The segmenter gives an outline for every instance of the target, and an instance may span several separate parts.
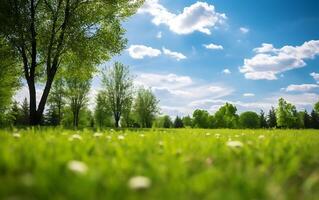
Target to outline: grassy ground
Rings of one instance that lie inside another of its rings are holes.
[[[88,131],[77,132],[58,129],[50,129],[43,131],[36,130],[20,131],[16,135],[11,131],[0,131],[0,199],[113,199],[163,199],[167,200],[172,199],[246,199],[319,199],[319,131],[309,130],[196,130],[189,129],[173,130],[109,131],[98,134]]]

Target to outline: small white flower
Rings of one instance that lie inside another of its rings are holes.
[[[119,135],[118,138],[120,140],[124,140],[126,138],[122,135]]]
[[[113,139],[111,138],[113,137],[108,135],[106,138],[109,140]]]
[[[243,143],[239,141],[228,141],[227,144],[228,147],[235,148],[239,148],[243,146]]]
[[[257,138],[262,139],[266,138],[265,137],[264,135],[261,135]]]
[[[111,132],[114,132],[114,129],[110,129]]]
[[[18,138],[17,139],[21,137],[22,136],[18,133],[14,133],[13,136],[14,138]]]
[[[70,137],[69,138],[70,141],[78,140],[82,140],[82,137],[78,134],[74,134]]]
[[[104,135],[102,133],[96,132],[96,134],[95,132],[93,136],[96,138],[102,137]]]
[[[215,137],[218,138],[220,137],[220,134],[216,133],[218,134],[215,134]]]
[[[151,181],[148,177],[140,176],[136,176],[131,178],[130,179],[128,183],[129,188],[133,190],[143,190],[149,188],[151,185]]]
[[[209,133],[204,134],[207,136],[208,136],[212,135]]]
[[[86,164],[80,161],[72,160],[73,161],[69,161],[67,167],[68,165],[68,169],[76,173],[81,174],[85,174],[88,170],[88,168]]]

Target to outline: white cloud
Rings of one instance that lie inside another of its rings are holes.
[[[254,97],[256,95],[252,93],[244,93],[243,96],[246,97]]]
[[[319,83],[319,73],[312,72],[310,75],[312,76],[317,83]]]
[[[184,115],[192,113],[194,108],[190,103],[197,100],[206,99],[215,99],[224,97],[229,95],[233,92],[232,88],[220,84],[212,83],[204,83],[200,80],[194,80],[188,76],[182,76],[174,74],[162,74],[146,73],[142,73],[138,75],[135,81],[135,85],[143,86],[151,89],[160,101],[160,105],[162,110],[165,114],[174,115],[184,113]]]
[[[306,66],[305,59],[312,59],[319,54],[319,40],[312,40],[307,42],[306,42],[300,46],[285,46],[279,49],[273,47],[273,45],[264,43],[261,47],[253,49],[256,55],[249,59],[244,59],[244,65],[239,68],[240,72],[245,74],[246,79],[258,80],[262,79],[271,80],[277,80],[277,74],[297,68],[300,68]]]
[[[239,29],[241,33],[245,34],[249,33],[250,30],[248,28],[244,27],[240,27],[240,29]]]
[[[223,50],[223,46],[221,45],[217,45],[212,43],[210,44],[204,44],[203,46],[208,49],[219,50]]]
[[[161,37],[162,39],[162,32],[158,32],[156,36],[156,38],[160,39]]]
[[[144,4],[138,11],[138,13],[145,13],[149,14],[153,16],[152,22],[156,25],[164,24],[168,26],[171,31],[178,34],[189,34],[198,31],[207,34],[211,34],[211,28],[215,28],[219,25],[223,24],[227,17],[224,13],[219,13],[215,11],[215,7],[205,2],[197,2],[188,7],[185,7],[182,13],[176,14],[169,12],[164,6],[159,3],[159,0],[146,0]]]
[[[175,59],[178,61],[184,59],[188,58],[187,57],[181,53],[177,52],[174,52],[170,50],[165,48],[164,46],[163,49],[163,54]]]
[[[221,72],[224,74],[228,74],[226,75],[231,74],[231,71],[229,69],[225,69]]]
[[[292,84],[288,86],[285,90],[285,91],[290,92],[297,91],[302,92],[306,92],[314,89],[319,88],[319,85],[315,84],[304,84],[298,85]]]
[[[132,45],[127,49],[128,51],[130,56],[134,59],[143,59],[145,57],[156,57],[160,55],[161,53],[161,51],[157,49],[151,48],[153,47],[149,47],[142,45]]]

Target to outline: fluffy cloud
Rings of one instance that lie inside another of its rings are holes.
[[[215,99],[224,97],[232,94],[233,90],[232,88],[223,85],[211,83],[204,83],[200,80],[194,80],[188,76],[182,76],[174,74],[162,74],[146,73],[142,73],[138,75],[135,81],[135,85],[143,86],[151,89],[160,101],[160,105],[163,112],[170,115],[174,115],[183,113],[184,115],[192,112],[194,108],[191,104],[191,102],[203,99]]]
[[[316,80],[318,84],[319,82],[319,73],[312,72],[310,75],[314,78],[315,82]]]
[[[226,75],[231,74],[231,71],[230,70],[226,68],[227,69],[225,69],[221,72],[224,74],[228,74]]]
[[[149,47],[142,45],[132,45],[127,49],[128,51],[130,56],[135,59],[143,59],[145,57],[156,57],[160,55],[161,55],[161,51],[157,49],[151,48],[153,47]]]
[[[205,2],[197,2],[188,7],[185,7],[182,13],[178,14],[172,13],[167,10],[164,6],[159,3],[159,0],[147,0],[144,4],[138,11],[138,13],[145,13],[149,14],[153,16],[152,22],[156,25],[164,24],[168,26],[171,31],[178,34],[189,34],[198,31],[209,35],[211,32],[210,28],[218,27],[216,26],[223,24],[227,17],[224,13],[219,13],[215,11],[215,7]]]
[[[219,50],[223,50],[223,46],[221,45],[217,45],[212,43],[210,44],[204,44],[203,46],[208,49]]]
[[[249,59],[244,59],[244,65],[239,68],[240,72],[245,74],[246,79],[258,80],[262,79],[271,80],[276,80],[278,74],[292,69],[299,68],[306,66],[305,59],[312,59],[319,54],[319,40],[313,40],[306,42],[300,46],[285,46],[279,49],[275,48],[272,44],[268,44],[264,43],[261,47],[255,48],[254,51],[256,55]]]
[[[289,85],[286,89],[285,87],[285,91],[290,92],[298,91],[301,92],[306,92],[314,89],[319,88],[319,85],[315,84],[304,84],[298,85],[293,84]]]
[[[156,36],[156,38],[160,39],[161,37],[162,39],[162,32],[158,32]]]
[[[239,29],[241,33],[245,34],[249,33],[250,30],[248,28],[244,27],[240,27]]]
[[[175,59],[178,61],[184,59],[188,58],[187,57],[181,53],[177,52],[174,52],[170,50],[165,48],[164,46],[163,49],[163,54]]]
[[[243,96],[246,97],[254,97],[256,95],[252,93],[244,93]]]

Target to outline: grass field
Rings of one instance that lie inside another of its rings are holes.
[[[181,129],[125,131],[106,131],[99,134],[86,130],[78,132],[60,129],[36,130],[29,129],[17,131],[0,131],[0,199],[108,199],[112,200],[119,199],[195,199],[259,199],[319,199],[319,131],[307,130],[211,130]]]

